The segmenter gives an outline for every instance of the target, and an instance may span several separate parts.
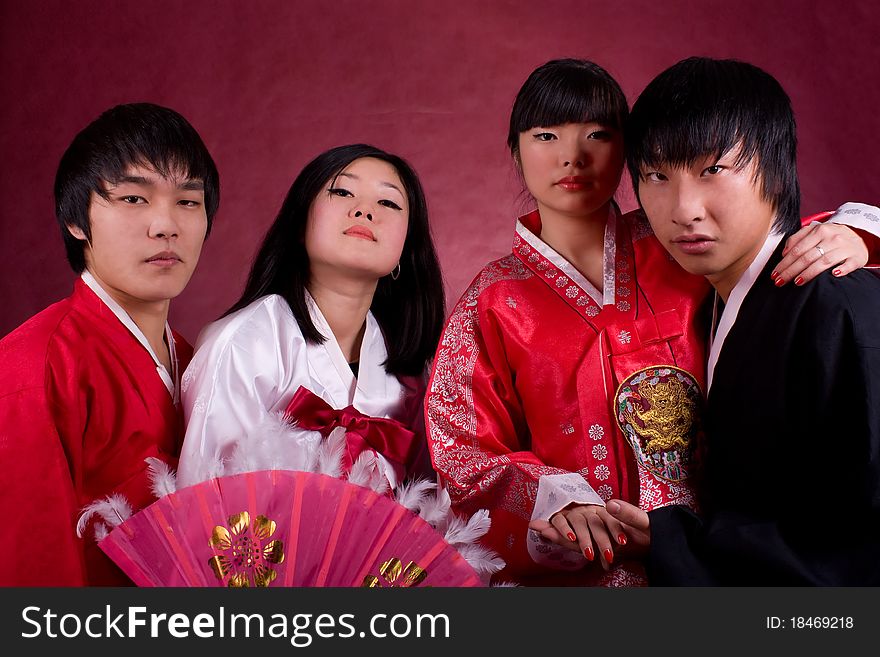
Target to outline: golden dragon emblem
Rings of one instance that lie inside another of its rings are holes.
[[[623,409],[623,415],[639,436],[646,441],[644,451],[649,454],[674,450],[688,450],[689,440],[696,414],[696,404],[687,394],[685,387],[676,378],[664,382],[650,383],[646,381],[640,384],[636,393],[631,397],[633,410]],[[641,400],[648,402],[648,409],[643,411]]]

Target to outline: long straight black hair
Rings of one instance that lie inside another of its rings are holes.
[[[223,316],[243,308],[264,295],[278,294],[287,301],[306,340],[312,343],[322,343],[327,339],[315,326],[310,316],[305,296],[310,274],[310,261],[305,246],[305,233],[312,202],[338,174],[354,161],[363,158],[372,158],[386,162],[394,167],[404,186],[409,206],[408,228],[400,259],[400,276],[395,280],[389,275],[380,279],[370,308],[384,334],[388,355],[384,367],[392,375],[421,375],[435,352],[445,316],[445,300],[441,270],[430,233],[426,201],[420,182],[413,168],[403,159],[366,144],[354,144],[334,148],[319,155],[306,165],[294,181],[254,260],[243,295]]]

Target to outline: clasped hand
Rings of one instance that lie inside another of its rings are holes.
[[[595,505],[571,505],[551,516],[550,521],[537,519],[530,522],[529,528],[536,531],[544,538],[565,548],[581,552],[588,561],[593,562],[597,559],[603,569],[608,570],[617,558],[641,558],[645,556],[650,542],[650,532],[648,515],[637,507],[620,500],[610,500],[606,507]]]

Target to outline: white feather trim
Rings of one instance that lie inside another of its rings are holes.
[[[420,513],[422,507],[431,491],[436,490],[437,484],[425,479],[420,479],[402,483],[395,491],[393,497],[400,504],[416,514]]]
[[[389,492],[390,486],[385,469],[375,452],[371,451],[361,453],[358,460],[365,455],[369,455],[372,464],[372,468],[369,472],[369,479],[365,485],[378,494],[384,496]],[[352,474],[355,474],[354,464],[347,480],[351,481]]]
[[[377,460],[371,451],[364,451],[358,457],[353,464],[348,476],[348,481],[359,486],[369,488],[369,484],[372,478],[372,472],[376,466]]]
[[[453,544],[452,538],[461,530],[465,527],[466,521],[462,518],[451,511],[449,513],[436,527],[437,531],[444,535],[444,538],[447,543]]]
[[[318,448],[317,473],[324,474],[338,479],[342,473],[342,458],[346,443],[346,430],[342,427],[335,427]]]
[[[451,512],[451,501],[447,491],[443,488],[439,488],[433,496],[427,496],[422,503],[419,510],[419,514],[426,522],[439,531],[444,532]]]
[[[201,471],[202,476],[194,481],[188,482],[184,482],[185,485],[190,485],[203,481],[215,479],[224,476],[226,473],[226,460],[218,460],[203,464]]]
[[[385,495],[389,493],[390,487],[390,483],[384,473],[384,469],[379,466],[374,474],[374,478],[371,487],[374,491],[380,495]]]
[[[230,457],[225,461],[214,464],[212,478],[262,470],[291,470],[312,472],[317,470],[318,448],[322,441],[321,433],[297,428],[283,412],[265,415],[261,421],[255,424],[244,440],[237,442]]]
[[[81,515],[77,523],[76,532],[78,537],[82,538],[90,520],[97,514],[110,528],[114,528],[129,518],[132,514],[132,509],[126,498],[120,494],[113,494],[95,501],[83,508]]]
[[[257,435],[248,437],[257,440],[257,448],[264,454],[261,465],[262,469],[279,470],[314,471],[317,459],[317,449],[323,439],[319,432],[301,429],[282,412],[278,412],[268,417],[262,427],[257,427]]]
[[[462,557],[472,566],[477,573],[486,578],[499,571],[507,564],[493,551],[479,544],[470,544],[468,545],[463,545],[457,548]]]
[[[384,474],[384,470],[376,455],[372,450],[368,450],[361,453],[353,464],[347,478],[349,482],[372,490],[380,495],[384,495],[388,490],[389,486],[388,481]]]
[[[155,457],[149,457],[144,460],[148,464],[147,471],[150,481],[152,494],[159,500],[166,495],[176,492],[177,486],[177,482],[176,473],[171,469],[167,463]]]
[[[290,437],[285,437],[284,449],[276,450],[275,457],[270,465],[270,469],[303,471],[312,472],[316,469],[318,454],[318,448],[322,441],[321,433],[316,432],[299,430],[301,435],[294,439]]]
[[[397,502],[419,515],[424,520],[443,536],[447,543],[456,549],[487,584],[493,573],[500,571],[506,564],[494,551],[479,544],[479,539],[487,533],[491,524],[488,510],[479,510],[466,519],[457,515],[451,508],[451,501],[447,491],[441,485],[425,480],[418,480],[401,485],[395,492],[394,497]]]
[[[231,475],[249,472],[254,472],[260,470],[260,455],[258,455],[256,449],[251,449],[256,446],[250,441],[237,441],[229,457],[223,464],[222,475]]]
[[[107,527],[104,523],[95,523],[94,532],[95,541],[100,542],[108,535],[109,531]]]
[[[487,533],[490,527],[489,513],[486,509],[482,509],[475,512],[465,523],[462,518],[457,517],[450,522],[445,533],[445,538],[451,545],[468,544],[476,542],[478,539]]]

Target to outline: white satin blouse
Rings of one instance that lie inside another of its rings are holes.
[[[260,432],[271,422],[270,418],[284,411],[299,386],[306,387],[337,410],[351,405],[364,414],[398,420],[420,436],[424,436],[422,405],[425,381],[407,378],[405,382],[387,373],[382,365],[387,356],[384,337],[372,313],[368,313],[356,379],[316,301],[306,292],[311,317],[318,331],[328,339],[321,345],[306,342],[286,301],[278,294],[262,297],[246,307],[207,326],[199,336],[194,356],[182,379],[182,399],[186,423],[186,433],[179,463],[178,486],[187,486],[223,473],[223,465],[236,449],[260,442]],[[404,473],[379,455],[392,488],[399,483]],[[317,432],[303,431],[300,441],[318,440]],[[291,449],[289,441],[283,448]]]

